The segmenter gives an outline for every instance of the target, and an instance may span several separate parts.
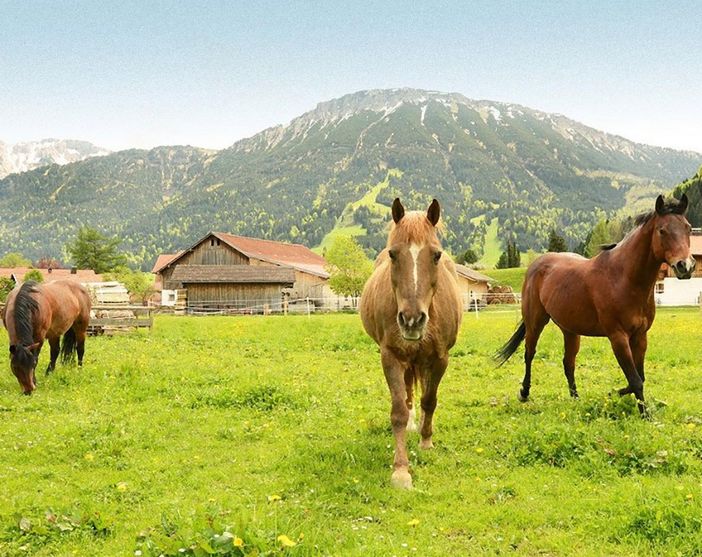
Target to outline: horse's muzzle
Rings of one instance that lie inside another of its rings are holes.
[[[420,312],[416,315],[411,315],[402,311],[399,311],[397,317],[398,324],[402,336],[405,340],[412,341],[418,341],[423,337],[426,324],[428,320],[427,314],[424,311]]]
[[[696,267],[696,261],[693,256],[688,258],[684,260],[680,260],[672,266],[672,267],[677,278],[683,280],[691,278],[693,274]]]

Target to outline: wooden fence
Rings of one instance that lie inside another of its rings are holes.
[[[103,334],[107,332],[121,330],[128,330],[134,328],[143,328],[147,327],[151,329],[153,325],[153,308],[148,306],[136,305],[106,304],[94,305],[92,311],[95,316],[90,319],[88,330],[89,334]]]

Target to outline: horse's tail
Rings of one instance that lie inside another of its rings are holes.
[[[492,358],[498,363],[498,367],[502,366],[514,353],[525,338],[526,332],[526,327],[524,321],[521,321],[517,329],[510,338],[496,353]]]
[[[70,363],[74,359],[76,351],[76,334],[72,326],[68,331],[64,334],[61,349],[61,356],[63,364]]]

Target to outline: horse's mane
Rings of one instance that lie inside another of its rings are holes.
[[[33,281],[27,281],[22,284],[14,302],[14,311],[15,329],[19,343],[26,346],[31,345],[34,341],[33,336],[34,332],[33,327],[33,319],[34,315],[38,310],[38,304],[36,299],[31,295],[38,292],[36,287],[37,283]]]
[[[672,214],[684,214],[685,207],[681,209],[679,200],[674,199],[666,201],[660,211],[654,210],[637,215],[634,220],[635,227],[642,226],[648,222],[657,214],[661,215]]]
[[[444,229],[442,221],[433,226],[427,217],[425,212],[419,211],[411,211],[404,214],[401,220],[397,224],[393,223],[391,230],[388,236],[387,248],[397,243],[413,243],[422,244],[429,242],[439,243],[437,233],[442,233]]]
[[[606,244],[599,246],[601,251],[610,251],[635,231],[645,225],[656,215],[679,214],[684,214],[684,209],[681,210],[679,200],[673,199],[665,202],[664,206],[659,211],[653,210],[636,215],[633,220],[634,224],[634,228],[631,229],[620,242]]]

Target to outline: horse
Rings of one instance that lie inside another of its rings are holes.
[[[394,461],[391,484],[400,488],[412,488],[406,444],[406,431],[416,431],[413,389],[419,384],[421,389],[420,449],[432,449],[432,421],[437,402],[437,390],[448,364],[448,351],[455,344],[462,317],[462,301],[458,288],[455,267],[451,258],[443,255],[436,228],[440,218],[440,206],[437,200],[433,200],[426,213],[415,211],[407,213],[397,197],[392,204],[393,223],[385,248],[377,257],[374,270],[364,287],[360,302],[360,314],[365,331],[380,346],[381,362],[391,397],[391,421],[395,444]]]
[[[685,216],[688,204],[685,193],[680,200],[665,201],[662,195],[657,197],[654,210],[635,217],[635,226],[620,243],[602,246],[602,251],[591,259],[570,253],[548,253],[535,260],[528,268],[522,290],[522,321],[512,336],[495,355],[499,365],[504,364],[524,340],[525,344],[525,372],[518,398],[524,403],[530,397],[531,367],[539,336],[550,319],[561,329],[564,339],[563,366],[571,397],[578,398],[575,376],[575,360],[579,349],[581,336],[608,337],[617,361],[627,379],[627,386],[618,390],[619,396],[634,393],[641,415],[648,416],[644,398],[644,362],[647,346],[647,333],[653,323],[655,315],[654,288],[663,264],[670,265],[678,279],[690,279],[695,268],[695,261],[690,252],[690,225]]]
[[[8,332],[11,368],[26,395],[30,395],[36,387],[35,370],[44,340],[48,339],[50,347],[50,362],[46,370],[47,375],[54,369],[60,352],[64,363],[71,362],[77,353],[79,367],[82,366],[86,334],[90,316],[91,300],[88,291],[79,283],[67,280],[58,280],[42,284],[31,281],[25,282],[13,289],[7,297],[3,318],[3,322]],[[63,334],[63,345],[59,344]]]

